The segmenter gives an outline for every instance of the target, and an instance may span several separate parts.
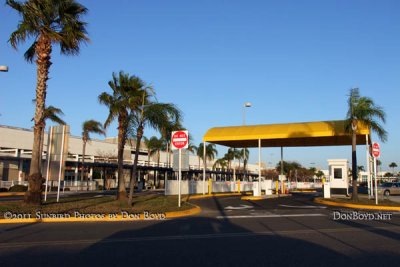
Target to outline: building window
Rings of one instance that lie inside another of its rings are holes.
[[[334,168],[334,179],[340,179],[344,178],[342,176],[342,168]]]

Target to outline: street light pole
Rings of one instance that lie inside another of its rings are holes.
[[[246,125],[245,114],[245,112],[246,108],[250,107],[253,105],[249,102],[245,102],[243,106],[243,125]],[[243,152],[243,163],[244,175],[244,179],[245,177],[245,166],[246,150],[244,147]]]
[[[245,102],[243,106],[243,125],[246,125],[245,116],[245,110],[247,107],[251,107],[253,105],[249,102]]]

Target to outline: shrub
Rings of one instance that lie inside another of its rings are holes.
[[[8,189],[6,188],[0,188],[0,192],[8,192]]]
[[[26,192],[28,190],[28,186],[20,185],[15,185],[11,187],[10,187],[8,191],[11,192]]]

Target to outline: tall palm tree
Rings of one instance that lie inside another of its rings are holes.
[[[229,151],[225,153],[224,158],[228,163],[228,170],[231,170],[231,164],[232,160],[234,160],[237,155],[236,155],[235,151],[236,151],[235,149],[230,147],[228,150]]]
[[[346,119],[346,131],[352,135],[352,180],[353,188],[352,199],[358,202],[358,198],[357,173],[357,166],[356,143],[356,138],[359,124],[362,124],[370,129],[377,134],[378,138],[384,142],[387,140],[387,133],[380,124],[379,121],[385,123],[386,119],[385,120],[386,115],[381,106],[376,106],[373,100],[368,97],[361,97],[358,88],[351,88],[348,100],[348,109]]]
[[[156,136],[152,136],[150,140],[150,144],[149,155],[152,156],[156,155],[157,163],[157,167],[159,167],[160,159],[160,155],[161,151],[164,147],[164,140],[161,138],[157,138]],[[156,186],[157,182],[158,171],[155,171],[154,173],[153,182],[154,186]]]
[[[168,165],[170,165],[171,159],[170,160],[171,152],[171,136],[173,131],[183,130],[184,128],[181,123],[180,121],[175,121],[170,119],[172,118],[167,118],[167,119],[164,124],[160,130],[161,135],[164,140],[165,140],[165,144],[167,153],[167,157]],[[189,134],[189,142],[190,140],[191,136]]]
[[[396,163],[394,162],[393,162],[389,164],[389,167],[392,168],[392,173],[394,177],[395,173],[394,175],[394,170],[397,166],[398,167]]]
[[[218,159],[214,162],[213,167],[213,169],[216,169],[217,167],[221,167],[222,171],[223,170],[228,166],[227,160],[224,158],[226,157]]]
[[[215,144],[207,144],[205,150],[206,154],[204,160],[204,152],[203,154],[204,148],[204,143],[200,143],[198,147],[198,149],[197,154],[199,158],[203,160],[203,164],[204,162],[207,167],[207,160],[213,161],[215,158],[218,154]]]
[[[44,133],[46,126],[46,121],[49,120],[56,123],[60,125],[64,125],[67,123],[63,120],[62,120],[60,116],[64,115],[64,114],[61,109],[55,107],[50,105],[51,106],[47,106],[44,111],[44,117],[43,124],[41,141],[39,146],[40,148],[40,152],[39,154],[41,158],[43,151],[44,137]],[[36,100],[32,101],[35,102],[35,101]]]
[[[245,175],[246,170],[246,166],[249,158],[249,150],[246,148],[244,148],[240,150],[240,154],[242,159],[243,159],[243,172]]]
[[[91,140],[90,135],[92,133],[98,134],[105,135],[105,131],[101,123],[95,120],[88,120],[82,123],[82,140],[83,144],[82,151],[82,161],[81,176],[81,180],[83,181],[85,177],[85,167],[84,163],[86,151],[86,146],[87,142]],[[88,189],[89,182],[87,178],[87,191]]]
[[[81,44],[89,41],[86,30],[86,23],[81,21],[81,17],[87,13],[87,9],[82,5],[73,0],[30,0],[23,2],[12,0],[7,0],[6,4],[17,11],[22,18],[19,22],[17,28],[11,35],[9,41],[14,48],[28,39],[33,38],[33,43],[24,54],[25,58],[28,62],[33,62],[36,58],[37,72],[36,97],[36,104],[34,120],[34,136],[30,169],[30,173],[28,178],[29,184],[29,189],[25,195],[24,199],[26,203],[37,204],[41,204],[42,194],[42,183],[40,146],[42,137],[45,117],[44,116],[47,85],[51,63],[52,46],[58,43],[62,54],[69,55],[79,54]]]
[[[131,112],[130,121],[130,126],[135,137],[136,141],[136,147],[138,148],[142,139],[145,127],[149,127],[161,132],[167,125],[174,124],[180,124],[182,115],[180,110],[173,104],[169,103],[159,103],[155,101],[155,94],[152,88],[139,79],[136,85],[135,89],[140,95],[139,101],[132,101],[130,108]],[[132,203],[133,191],[136,178],[137,166],[139,155],[139,150],[136,148],[133,164],[128,203],[130,206]]]
[[[105,129],[116,119],[118,122],[118,154],[117,158],[118,164],[118,186],[117,199],[124,202],[127,198],[125,186],[125,181],[123,173],[123,153],[127,138],[128,129],[130,121],[131,106],[139,101],[137,100],[141,98],[137,89],[137,85],[140,80],[137,76],[131,76],[127,73],[120,71],[118,75],[115,73],[112,74],[112,79],[107,83],[112,90],[112,94],[105,92],[101,93],[98,98],[100,104],[107,106],[109,110],[109,114],[104,124]]]

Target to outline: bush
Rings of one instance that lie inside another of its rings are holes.
[[[0,192],[8,192],[8,189],[6,188],[0,188]]]
[[[28,190],[28,186],[20,185],[15,185],[11,187],[10,187],[8,191],[11,192],[26,192]]]
[[[98,190],[104,190],[104,186],[102,185],[98,185]]]

